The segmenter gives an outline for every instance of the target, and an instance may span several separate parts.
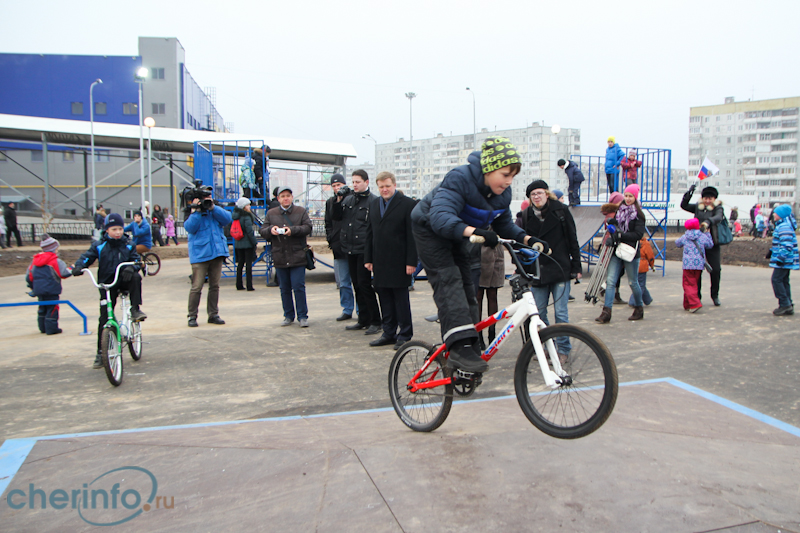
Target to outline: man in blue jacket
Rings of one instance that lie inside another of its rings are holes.
[[[605,170],[610,194],[617,191],[616,183],[620,168],[620,164],[625,157],[625,153],[615,141],[615,137],[612,136],[608,138],[608,147],[606,151],[605,164]]]
[[[521,171],[521,160],[515,146],[505,137],[488,137],[480,150],[469,154],[468,164],[451,170],[439,185],[417,204],[411,215],[416,246],[432,287],[441,325],[442,338],[450,350],[449,365],[467,372],[480,373],[489,367],[481,357],[475,325],[478,321],[478,306],[470,269],[471,264],[467,244],[469,237],[475,235],[484,238],[484,246],[493,247],[497,245],[499,236],[527,244],[531,241],[541,242],[546,253],[547,244],[527,234],[513,222],[509,209],[512,193],[511,186],[513,177]]]
[[[151,228],[148,222],[143,216],[141,211],[137,211],[133,213],[133,221],[124,227],[124,231],[132,233],[132,243],[135,245],[137,254],[142,254],[150,250],[153,244],[152,239]]]
[[[191,213],[184,223],[184,228],[188,234],[188,242],[192,272],[192,284],[188,304],[188,327],[197,327],[198,308],[206,275],[208,279],[209,287],[207,298],[208,323],[221,325],[226,323],[220,318],[218,307],[220,278],[224,259],[229,256],[228,244],[222,229],[233,221],[231,214],[223,208],[215,205],[210,210],[201,208],[200,199],[195,197],[191,205]]]

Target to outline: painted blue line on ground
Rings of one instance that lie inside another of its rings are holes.
[[[64,439],[154,431],[179,430],[263,422],[272,422],[384,412],[392,412],[393,407],[364,410],[308,415],[304,416],[300,415],[281,417],[191,424],[103,431],[14,439],[7,439],[0,448],[0,494],[3,494],[35,445],[38,441]],[[666,383],[682,389],[793,435],[800,438],[800,429],[791,425],[670,377],[621,383],[620,387],[661,383]],[[456,403],[485,402],[517,398],[513,395],[470,400],[461,400]]]

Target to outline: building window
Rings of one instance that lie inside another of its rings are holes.
[[[163,68],[151,68],[151,79],[156,80],[163,80],[164,78],[165,69]]]
[[[35,150],[31,151],[31,161],[34,162],[42,162],[43,160],[43,152],[40,150]]]
[[[74,115],[83,115],[83,103],[81,102],[71,102],[71,114]]]
[[[137,115],[138,113],[138,104],[136,103],[123,103],[123,115]]]
[[[106,115],[107,113],[107,103],[103,102],[95,102],[95,107],[94,114],[97,115]]]
[[[63,152],[62,153],[62,161],[65,162],[74,162],[74,152],[70,151],[65,151]]]
[[[137,151],[128,151],[128,160],[130,161],[128,162],[137,160],[139,157],[139,152]]]
[[[110,160],[110,152],[107,150],[95,150],[95,161],[98,162],[109,162]]]
[[[165,113],[165,103],[152,103],[152,114],[155,115],[164,115]]]

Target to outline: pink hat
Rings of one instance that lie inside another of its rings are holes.
[[[633,195],[634,197],[638,198],[640,190],[639,186],[635,184],[631,184],[624,189],[624,193],[629,193]]]
[[[624,199],[623,195],[621,193],[617,192],[613,192],[609,197],[609,203],[613,203],[617,204],[621,203]]]
[[[693,230],[691,229],[699,230],[700,228],[700,223],[698,219],[696,218],[692,218],[685,221],[684,225],[687,230]]]

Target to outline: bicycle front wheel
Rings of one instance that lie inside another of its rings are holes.
[[[161,263],[160,257],[154,253],[146,253],[142,256],[142,260],[144,264],[144,271],[147,276],[154,276],[160,271]]]
[[[449,414],[453,399],[453,385],[451,384],[411,392],[407,385],[434,352],[434,347],[427,343],[419,341],[412,341],[403,345],[396,353],[391,363],[388,379],[389,391],[393,407],[403,423],[415,431],[430,432],[441,426]],[[420,384],[430,381],[451,377],[451,371],[446,366],[445,358],[440,353],[416,382]]]
[[[113,386],[118,386],[122,383],[123,377],[123,366],[121,346],[117,338],[114,328],[105,328],[102,333],[101,338],[101,357],[104,368],[109,381]]]
[[[618,379],[616,367],[609,350],[598,337],[586,330],[571,324],[556,324],[540,330],[539,335],[546,352],[548,340],[553,342],[563,369],[568,375],[563,384],[554,389],[546,385],[532,344],[529,340],[524,346],[518,358],[515,371],[515,390],[519,404],[527,418],[539,429],[552,437],[570,439],[583,437],[597,430],[609,417],[614,407],[618,392]]]
[[[133,360],[137,361],[141,359],[143,346],[141,322],[134,322],[130,324],[130,336],[127,342],[129,352]]]

